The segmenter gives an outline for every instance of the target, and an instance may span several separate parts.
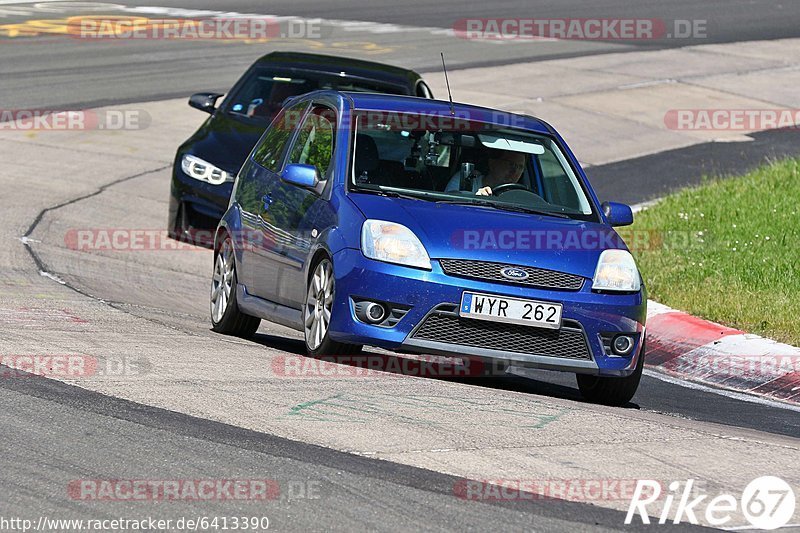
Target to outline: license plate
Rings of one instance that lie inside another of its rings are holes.
[[[561,324],[562,304],[543,302],[533,300],[512,298],[478,293],[463,292],[459,315],[465,317],[483,320],[554,329],[559,329]]]

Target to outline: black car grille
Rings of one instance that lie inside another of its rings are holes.
[[[510,284],[530,286],[552,289],[569,290],[578,290],[583,286],[584,278],[577,275],[532,267],[480,261],[452,259],[441,259],[440,263],[444,272],[448,275]],[[525,271],[529,276],[523,280],[514,280],[506,278],[501,274],[501,270],[510,267]]]
[[[459,317],[456,313],[436,311],[426,317],[421,325],[412,335],[414,339],[533,355],[584,360],[591,360],[591,354],[583,331],[579,323],[568,320],[564,321],[560,330],[550,330],[527,326],[486,321]]]

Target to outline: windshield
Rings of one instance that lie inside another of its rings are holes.
[[[450,117],[376,112],[358,112],[355,122],[355,144],[350,188],[367,192],[408,196],[424,200],[453,203],[470,203],[480,206],[596,221],[597,217],[582,185],[563,153],[552,138],[527,131]]]
[[[328,89],[359,92],[376,92],[392,94],[408,94],[403,87],[367,80],[318,72],[268,68],[256,68],[248,76],[240,87],[226,101],[224,112],[256,122],[269,123],[281,108],[284,101],[288,98],[304,94],[312,91]]]

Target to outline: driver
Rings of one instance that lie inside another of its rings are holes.
[[[476,171],[476,175],[472,181],[472,190],[476,195],[487,196],[493,195],[492,188],[500,185],[519,182],[525,167],[525,153],[507,150],[493,150],[494,155],[488,158],[488,174],[484,175]],[[461,171],[459,171],[451,178],[446,187],[445,192],[459,191]]]

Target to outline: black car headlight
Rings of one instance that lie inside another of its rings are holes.
[[[193,178],[216,185],[234,181],[235,176],[198,157],[186,153],[182,158],[181,167],[184,173]]]

